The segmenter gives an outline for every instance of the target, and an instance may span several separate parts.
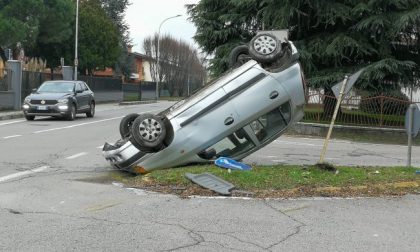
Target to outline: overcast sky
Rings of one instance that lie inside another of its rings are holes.
[[[186,19],[188,18],[186,11],[185,4],[198,3],[200,0],[131,0],[131,4],[126,11],[126,20],[130,28],[130,36],[133,41],[133,51],[137,52],[144,53],[143,46],[143,42],[144,38],[151,36],[156,32],[158,32],[159,26],[163,20],[169,17],[181,14],[182,16],[165,21],[161,26],[160,35],[169,34],[176,39],[181,39],[190,44],[192,44],[196,47],[192,38],[194,36],[196,29],[194,25]]]

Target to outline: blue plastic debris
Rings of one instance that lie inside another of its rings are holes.
[[[214,161],[215,165],[220,167],[222,168],[236,170],[251,170],[251,166],[247,165],[237,161],[230,158],[222,157],[219,158]]]

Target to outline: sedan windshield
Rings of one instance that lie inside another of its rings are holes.
[[[41,93],[66,93],[73,92],[74,90],[74,83],[72,82],[46,82],[42,84],[37,91]]]

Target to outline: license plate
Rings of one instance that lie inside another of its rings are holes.
[[[37,109],[40,110],[46,110],[49,108],[46,106],[38,106]]]

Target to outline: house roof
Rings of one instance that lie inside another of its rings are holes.
[[[144,60],[154,61],[155,59],[150,56],[136,52],[131,52],[130,54],[137,58],[146,59]]]

